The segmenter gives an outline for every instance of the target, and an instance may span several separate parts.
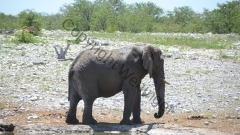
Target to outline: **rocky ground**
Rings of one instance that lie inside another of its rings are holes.
[[[23,44],[17,45],[0,42],[0,122],[12,123],[16,126],[14,131],[17,133],[41,132],[39,133],[59,133],[63,132],[67,133],[88,132],[108,132],[131,131],[131,133],[142,133],[187,134],[240,134],[240,41],[234,44],[234,49],[224,50],[194,49],[180,47],[176,45],[171,47],[159,46],[165,57],[165,69],[166,79],[171,85],[166,85],[166,100],[167,104],[166,113],[162,118],[158,120],[154,119],[153,114],[156,112],[157,108],[153,106],[154,92],[153,81],[147,76],[144,78],[141,85],[142,89],[142,116],[146,123],[145,125],[121,126],[117,124],[121,120],[123,107],[123,95],[120,93],[110,98],[100,98],[95,101],[94,106],[94,116],[100,124],[97,126],[87,126],[79,125],[71,126],[64,123],[66,110],[70,107],[67,98],[67,87],[68,89],[67,75],[69,66],[77,54],[87,48],[86,41],[76,45],[71,45],[66,56],[68,60],[62,61],[58,60],[54,48],[55,44],[66,48],[66,40],[72,38],[69,32],[55,31],[45,31],[43,36],[37,38],[47,41],[47,43],[29,44]],[[111,49],[131,45],[136,43],[120,41],[110,41],[106,39],[99,39],[98,41],[103,44],[100,48]],[[83,105],[82,100],[78,106],[78,118],[81,119]],[[9,39],[14,37],[8,35],[0,35],[1,40]]]

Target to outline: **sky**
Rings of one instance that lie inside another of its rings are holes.
[[[16,15],[22,11],[28,9],[32,9],[36,11],[36,12],[52,14],[58,13],[60,8],[61,7],[65,4],[70,4],[74,2],[74,0],[0,0],[0,12],[2,12],[6,14]],[[190,6],[194,11],[200,13],[202,12],[204,8],[211,10],[217,8],[217,3],[225,3],[228,1],[226,0],[124,0],[125,3],[130,4],[136,3],[139,2],[147,2],[149,1],[154,3],[159,7],[163,8],[165,10],[173,11],[174,7]],[[93,1],[95,0],[90,0]]]

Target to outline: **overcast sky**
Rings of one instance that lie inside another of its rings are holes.
[[[33,9],[37,12],[44,12],[49,14],[53,14],[59,12],[59,8],[65,4],[69,4],[74,2],[74,0],[0,0],[0,12],[7,14],[17,15],[20,12],[26,9]],[[189,6],[196,12],[202,12],[204,7],[210,10],[216,9],[215,8],[217,7],[217,3],[225,3],[228,1],[226,0],[124,0],[125,3],[130,4],[138,2],[147,2],[149,1],[154,3],[165,10],[169,10],[171,11],[176,7]],[[93,1],[95,0],[90,0]],[[227,0],[230,1],[232,0]]]

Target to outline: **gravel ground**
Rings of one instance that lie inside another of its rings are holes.
[[[159,46],[163,52],[165,57],[165,74],[166,79],[171,85],[166,85],[167,114],[192,113],[211,114],[213,117],[224,116],[237,119],[240,115],[240,42],[234,44],[237,48],[230,50],[214,50],[182,48],[176,45],[171,47]],[[8,104],[16,103],[19,110],[23,111],[36,110],[66,110],[70,107],[67,98],[67,90],[68,86],[67,77],[68,70],[71,60],[59,61],[53,47],[55,45],[66,46],[66,39],[73,39],[69,33],[60,31],[45,31],[43,36],[37,38],[47,40],[48,44],[24,44],[16,45],[0,43],[0,102]],[[154,91],[153,80],[146,76],[143,80],[141,85],[142,89],[142,101],[141,106],[143,111],[147,113],[155,112],[158,109],[152,105],[154,97]],[[115,110],[123,110],[123,95],[120,93],[110,98],[99,98],[94,103],[94,109],[103,109],[105,114]],[[121,41],[112,41],[100,39],[98,41],[103,44],[100,48],[109,49],[118,48],[134,44],[129,42]],[[86,47],[86,41],[76,45],[71,45],[66,56],[68,58],[74,58],[81,51],[90,47]],[[1,109],[0,119],[12,115],[8,110]],[[0,35],[0,39],[13,38],[10,36]],[[224,59],[223,54],[234,57]],[[83,108],[82,100],[78,106],[79,109]]]

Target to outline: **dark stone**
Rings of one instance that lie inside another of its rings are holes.
[[[37,60],[32,62],[34,66],[35,65],[46,65],[46,62],[45,62],[41,60]]]
[[[0,124],[0,131],[4,131],[5,133],[5,131],[12,132],[14,130],[15,126],[12,124]]]
[[[163,56],[166,58],[171,58],[173,56],[171,54],[167,54]]]

